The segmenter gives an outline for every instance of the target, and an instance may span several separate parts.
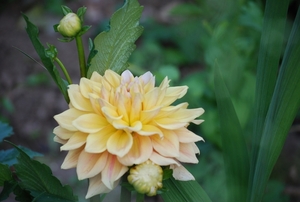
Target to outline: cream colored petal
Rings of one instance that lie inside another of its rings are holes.
[[[80,80],[79,88],[81,93],[85,98],[89,98],[89,94],[94,92],[94,89],[97,88],[101,88],[101,84],[100,82],[98,83],[96,82],[83,77]]]
[[[197,135],[186,128],[185,127],[181,127],[183,128],[180,128],[174,131],[178,138],[179,142],[184,143],[188,143],[192,142],[203,141],[203,138]]]
[[[73,150],[70,150],[66,156],[61,166],[62,169],[68,169],[76,167],[78,160],[79,154],[80,156],[81,151],[83,151],[83,147]]]
[[[140,120],[140,113],[142,109],[142,95],[138,93],[136,93],[133,98],[132,105],[130,113],[130,123],[132,123]]]
[[[203,108],[197,108],[195,109],[182,109],[175,112],[172,117],[175,119],[176,119],[182,122],[190,122],[194,120],[196,118],[203,114],[204,112]]]
[[[158,88],[155,88],[153,89],[144,95],[143,106],[143,110],[150,110],[154,108],[155,107],[157,107],[157,105],[156,105],[159,94],[159,90],[160,91]]]
[[[179,165],[179,163],[175,160],[172,158],[165,157],[159,154],[154,151],[153,151],[150,157],[150,160],[156,164],[160,165],[161,166],[167,166],[172,164],[176,164]]]
[[[161,107],[156,107],[150,110],[147,110],[141,111],[141,117],[140,119],[143,124],[147,124],[152,120],[160,113]]]
[[[101,177],[102,181],[107,188],[112,189],[114,188],[115,184],[115,182],[127,172],[128,168],[128,167],[123,165],[118,161],[116,156],[114,155],[109,155],[105,167],[101,173]]]
[[[142,124],[140,121],[135,121],[137,122],[133,122],[130,127],[127,128],[131,131],[133,131],[137,132],[141,130],[143,125]]]
[[[103,117],[97,114],[93,114],[91,113],[89,114],[85,114],[79,117],[73,121],[73,125],[79,130],[86,133],[95,133],[99,131],[103,128],[108,124],[107,120]]]
[[[124,96],[125,95],[119,94],[119,96],[117,104],[117,114],[122,115],[122,119],[126,122],[128,123],[129,121],[129,112],[131,108],[130,102],[132,102]]]
[[[194,146],[192,145],[195,143],[181,143],[180,146],[180,150],[179,157],[176,158],[181,162],[188,163],[198,163],[198,160],[195,154]]]
[[[173,177],[177,180],[184,181],[195,180],[194,176],[183,166],[181,165],[177,166],[179,165],[170,165],[170,168],[173,169]]]
[[[68,140],[74,133],[74,131],[70,131],[63,128],[59,126],[58,126],[54,128],[53,133],[60,138],[64,140]]]
[[[119,86],[120,85],[121,77],[120,75],[111,70],[106,70],[104,76],[105,80],[112,86],[115,88]]]
[[[116,132],[116,129],[114,128],[110,125],[109,125],[104,128],[96,133],[89,134],[89,135],[87,138],[85,149],[86,152],[93,153],[100,153],[106,150],[107,148],[107,142],[111,135]]]
[[[132,147],[133,141],[132,135],[122,130],[118,130],[113,134],[111,136],[107,142],[107,150],[112,154],[122,157],[127,154],[131,147]]]
[[[86,143],[86,141],[88,134],[84,133],[77,131],[79,132],[75,132],[71,138],[67,141],[67,143],[60,147],[61,152],[63,150],[72,150],[76,149],[80,147]]]
[[[139,134],[143,136],[147,136],[156,135],[156,134],[160,136],[161,137],[163,137],[163,133],[162,132],[158,127],[151,125],[143,125],[141,130],[137,132],[139,133]]]
[[[63,144],[64,144],[68,141],[63,139],[62,139],[57,136],[54,136],[53,140],[58,143]]]
[[[59,114],[54,116],[54,118],[62,128],[72,131],[77,131],[77,128],[73,125],[73,121],[79,117],[80,116],[86,113],[81,111],[80,111],[74,108],[71,108]]]
[[[122,83],[130,83],[134,78],[133,74],[128,70],[125,70],[121,75],[121,79]]]
[[[193,123],[197,125],[198,125],[204,122],[204,120],[192,120],[194,121],[190,121]]]
[[[94,71],[92,74],[92,77],[91,75],[90,80],[95,81],[93,82],[102,83],[100,82],[104,79],[103,78],[98,72]]]
[[[133,133],[133,143],[131,148],[127,154],[123,157],[118,157],[119,162],[127,166],[131,166],[134,164],[140,164],[146,161],[150,158],[151,155],[153,150],[151,141],[149,137],[145,136],[141,136],[135,133],[134,135]]]
[[[82,151],[80,155],[79,155],[76,172],[77,172],[78,178],[80,180],[93,177],[100,173],[104,168],[107,160],[108,154],[107,152],[100,153],[94,154],[95,153],[90,153],[83,151]]]
[[[121,119],[119,120],[113,121],[112,124],[116,129],[118,129],[122,130],[129,127],[129,126],[128,122],[125,121]]]
[[[163,118],[159,119],[155,119],[154,122],[159,126],[162,128],[169,130],[175,130],[183,127],[186,126],[187,123],[180,120],[169,118]]]
[[[185,109],[188,105],[188,103],[186,102],[182,103],[181,103],[175,106],[168,106],[161,108],[160,113],[156,116],[157,118],[158,120],[158,118],[173,117],[175,112],[179,111],[182,107],[183,108]]]
[[[179,155],[179,142],[177,136],[173,131],[167,130],[163,130],[163,134],[164,134],[163,138],[160,138],[158,135],[152,136],[151,137],[153,147],[156,151],[158,153],[166,157],[178,157]]]
[[[77,87],[78,89],[73,88],[69,88],[68,90],[68,94],[70,99],[70,102],[74,108],[75,108],[82,111],[93,111],[92,105],[91,104],[88,98],[84,97],[79,91],[79,88]]]
[[[96,114],[101,115],[102,115],[101,107],[100,106],[99,101],[99,97],[93,94],[89,94],[89,98],[92,106],[93,108],[93,110]]]
[[[101,179],[101,174],[99,174],[89,179],[89,185],[87,195],[84,197],[87,199],[100,194],[107,193],[111,191],[111,189],[107,188],[104,184]]]
[[[123,115],[121,115],[119,116],[116,111],[110,108],[106,107],[102,107],[102,109],[101,109],[104,115],[108,120],[109,122],[113,122],[113,121],[122,119]]]

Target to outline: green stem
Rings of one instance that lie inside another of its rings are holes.
[[[100,200],[100,196],[98,195],[94,195],[96,196],[91,197],[89,201],[92,202],[99,202]]]
[[[121,186],[121,193],[120,202],[127,202],[131,201],[131,191],[128,190],[125,186]]]
[[[136,202],[144,202],[144,194],[137,193],[136,198]]]
[[[65,67],[61,61],[56,57],[54,60],[56,61],[61,68],[65,76],[68,83],[71,84],[72,84],[72,81]]]
[[[81,77],[86,77],[86,67],[85,58],[84,49],[81,36],[77,36],[75,37],[76,41],[77,48],[78,54],[80,67],[80,71]]]

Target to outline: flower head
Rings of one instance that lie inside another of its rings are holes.
[[[75,37],[81,29],[81,22],[78,16],[74,13],[68,13],[67,15],[62,18],[64,19],[62,19],[57,27],[57,31],[61,34],[66,37]]]
[[[162,184],[163,172],[162,168],[158,165],[149,160],[147,160],[147,161],[141,164],[135,166],[130,169],[130,174],[128,175],[128,179],[129,183],[133,185],[134,187],[139,193],[146,194],[149,196],[153,196],[156,195],[157,190],[161,188],[162,188]]]
[[[149,72],[135,78],[128,69],[120,75],[108,69],[103,76],[94,71],[90,79],[81,78],[79,85],[73,84],[69,86],[68,92],[70,99],[69,109],[54,117],[59,126],[54,129],[55,141],[62,143],[61,150],[69,151],[62,165],[63,170],[75,167],[79,180],[89,178],[90,183],[86,198],[101,193],[106,193],[112,190],[130,166],[141,164],[149,160],[160,166],[168,166],[179,167],[181,162],[197,164],[198,160],[195,155],[199,150],[195,143],[203,139],[187,129],[188,123],[200,124],[204,120],[195,120],[205,111],[201,108],[187,109],[189,103],[183,103],[172,106],[173,102],[187,94],[187,86],[170,87],[167,76],[159,86],[155,86],[155,77]]]

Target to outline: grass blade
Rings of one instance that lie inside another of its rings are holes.
[[[249,160],[247,148],[243,132],[230,97],[229,93],[222,76],[218,67],[216,67],[215,70],[214,80],[215,84],[215,91],[219,114],[220,118],[221,132],[222,138],[221,136],[225,167],[226,177],[228,196],[228,201],[246,201],[247,193],[248,180],[249,170]]]
[[[261,201],[262,199],[267,182],[284,144],[287,134],[300,106],[300,101],[299,97],[300,93],[300,57],[299,59],[300,51],[300,15],[299,8],[295,22],[289,38],[289,41],[287,45],[274,92],[266,119],[259,152],[255,169],[252,188],[250,194],[250,201],[253,202]]]

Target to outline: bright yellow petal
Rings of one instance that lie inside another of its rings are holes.
[[[130,113],[130,123],[132,123],[140,120],[140,113],[142,109],[142,96],[139,94],[134,94],[133,101]]]
[[[79,132],[75,132],[71,138],[67,141],[67,143],[60,147],[61,151],[64,150],[72,150],[76,149],[80,147],[86,143],[86,141],[88,134],[84,133],[77,131]]]
[[[80,116],[76,119],[73,121],[73,125],[79,130],[86,133],[95,133],[99,131],[106,126],[107,126],[108,123],[105,118],[97,114],[93,114],[92,113],[88,114],[85,114]]]
[[[69,99],[70,97],[70,102],[74,108],[75,108],[82,111],[93,111],[92,105],[91,105],[90,101],[81,94],[79,90],[79,86],[73,84],[73,87],[69,87],[68,91]]]
[[[64,140],[68,140],[74,133],[74,131],[70,131],[63,128],[59,126],[58,126],[54,128],[53,133],[60,138]]]
[[[150,158],[151,155],[153,150],[151,141],[149,137],[145,136],[141,136],[137,134],[133,134],[133,143],[131,148],[127,154],[123,157],[122,158],[118,157],[118,159],[122,164],[127,166],[131,166],[134,164],[140,164],[146,161]]]
[[[133,141],[132,135],[122,130],[118,130],[113,134],[111,136],[108,140],[107,143],[107,150],[112,154],[122,157],[127,154],[131,147],[132,147]]]
[[[114,188],[115,184],[115,182],[127,172],[128,168],[128,167],[123,165],[118,161],[116,156],[114,155],[109,155],[105,167],[101,173],[101,177],[102,181],[107,188],[112,189]]]
[[[85,149],[86,152],[93,153],[100,153],[106,150],[107,148],[107,142],[111,135],[116,132],[116,129],[114,128],[110,125],[108,125],[96,133],[89,134],[89,135],[87,138]]]
[[[86,113],[81,111],[80,111],[74,108],[71,108],[59,114],[54,116],[54,118],[62,128],[72,131],[77,131],[77,129],[73,124],[72,122],[80,116]]]
[[[122,119],[123,115],[121,115],[119,116],[116,111],[110,108],[106,107],[102,107],[102,111],[104,115],[109,122],[113,122],[113,121]]]
[[[100,173],[104,168],[107,160],[108,154],[107,152],[99,153],[95,154],[91,153],[88,153],[84,151],[82,151],[80,155],[79,155],[76,172],[77,172],[78,178],[80,180],[93,177]]]
[[[159,154],[154,151],[153,151],[150,157],[150,160],[156,164],[160,165],[161,166],[167,166],[173,164],[179,165],[177,161],[172,158],[165,157]]]
[[[160,89],[156,88],[153,89],[144,95],[143,105],[143,109],[146,110],[150,110],[156,107],[156,105]]]
[[[80,79],[80,83],[79,86],[81,94],[86,98],[89,98],[89,94],[93,92],[94,92],[95,87],[96,88],[101,88],[101,83],[98,83],[83,77]]]
[[[188,163],[198,163],[198,159],[196,157],[193,145],[195,143],[181,143],[180,146],[180,150],[179,157],[176,158],[181,162]]]
[[[196,118],[203,114],[204,112],[203,108],[198,108],[194,109],[183,109],[179,110],[173,114],[172,118],[179,120],[182,122],[187,122],[187,123],[192,121]]]
[[[161,139],[158,135],[152,136],[151,137],[153,147],[157,152],[163,156],[168,157],[178,157],[179,155],[179,142],[177,136],[173,131],[165,130],[163,132],[164,136]]]
[[[101,179],[101,174],[99,174],[89,179],[89,185],[87,195],[84,197],[87,199],[99,194],[106,193],[110,192],[111,190],[112,189],[108,189],[104,184]]]
[[[70,150],[64,160],[61,166],[62,169],[69,169],[75,167],[76,167],[78,160],[79,154],[80,156],[81,151],[83,151],[83,147],[73,150]]]
[[[174,131],[178,138],[179,142],[184,143],[188,143],[192,142],[203,141],[203,138],[197,135],[186,128],[184,127],[181,128]]]

